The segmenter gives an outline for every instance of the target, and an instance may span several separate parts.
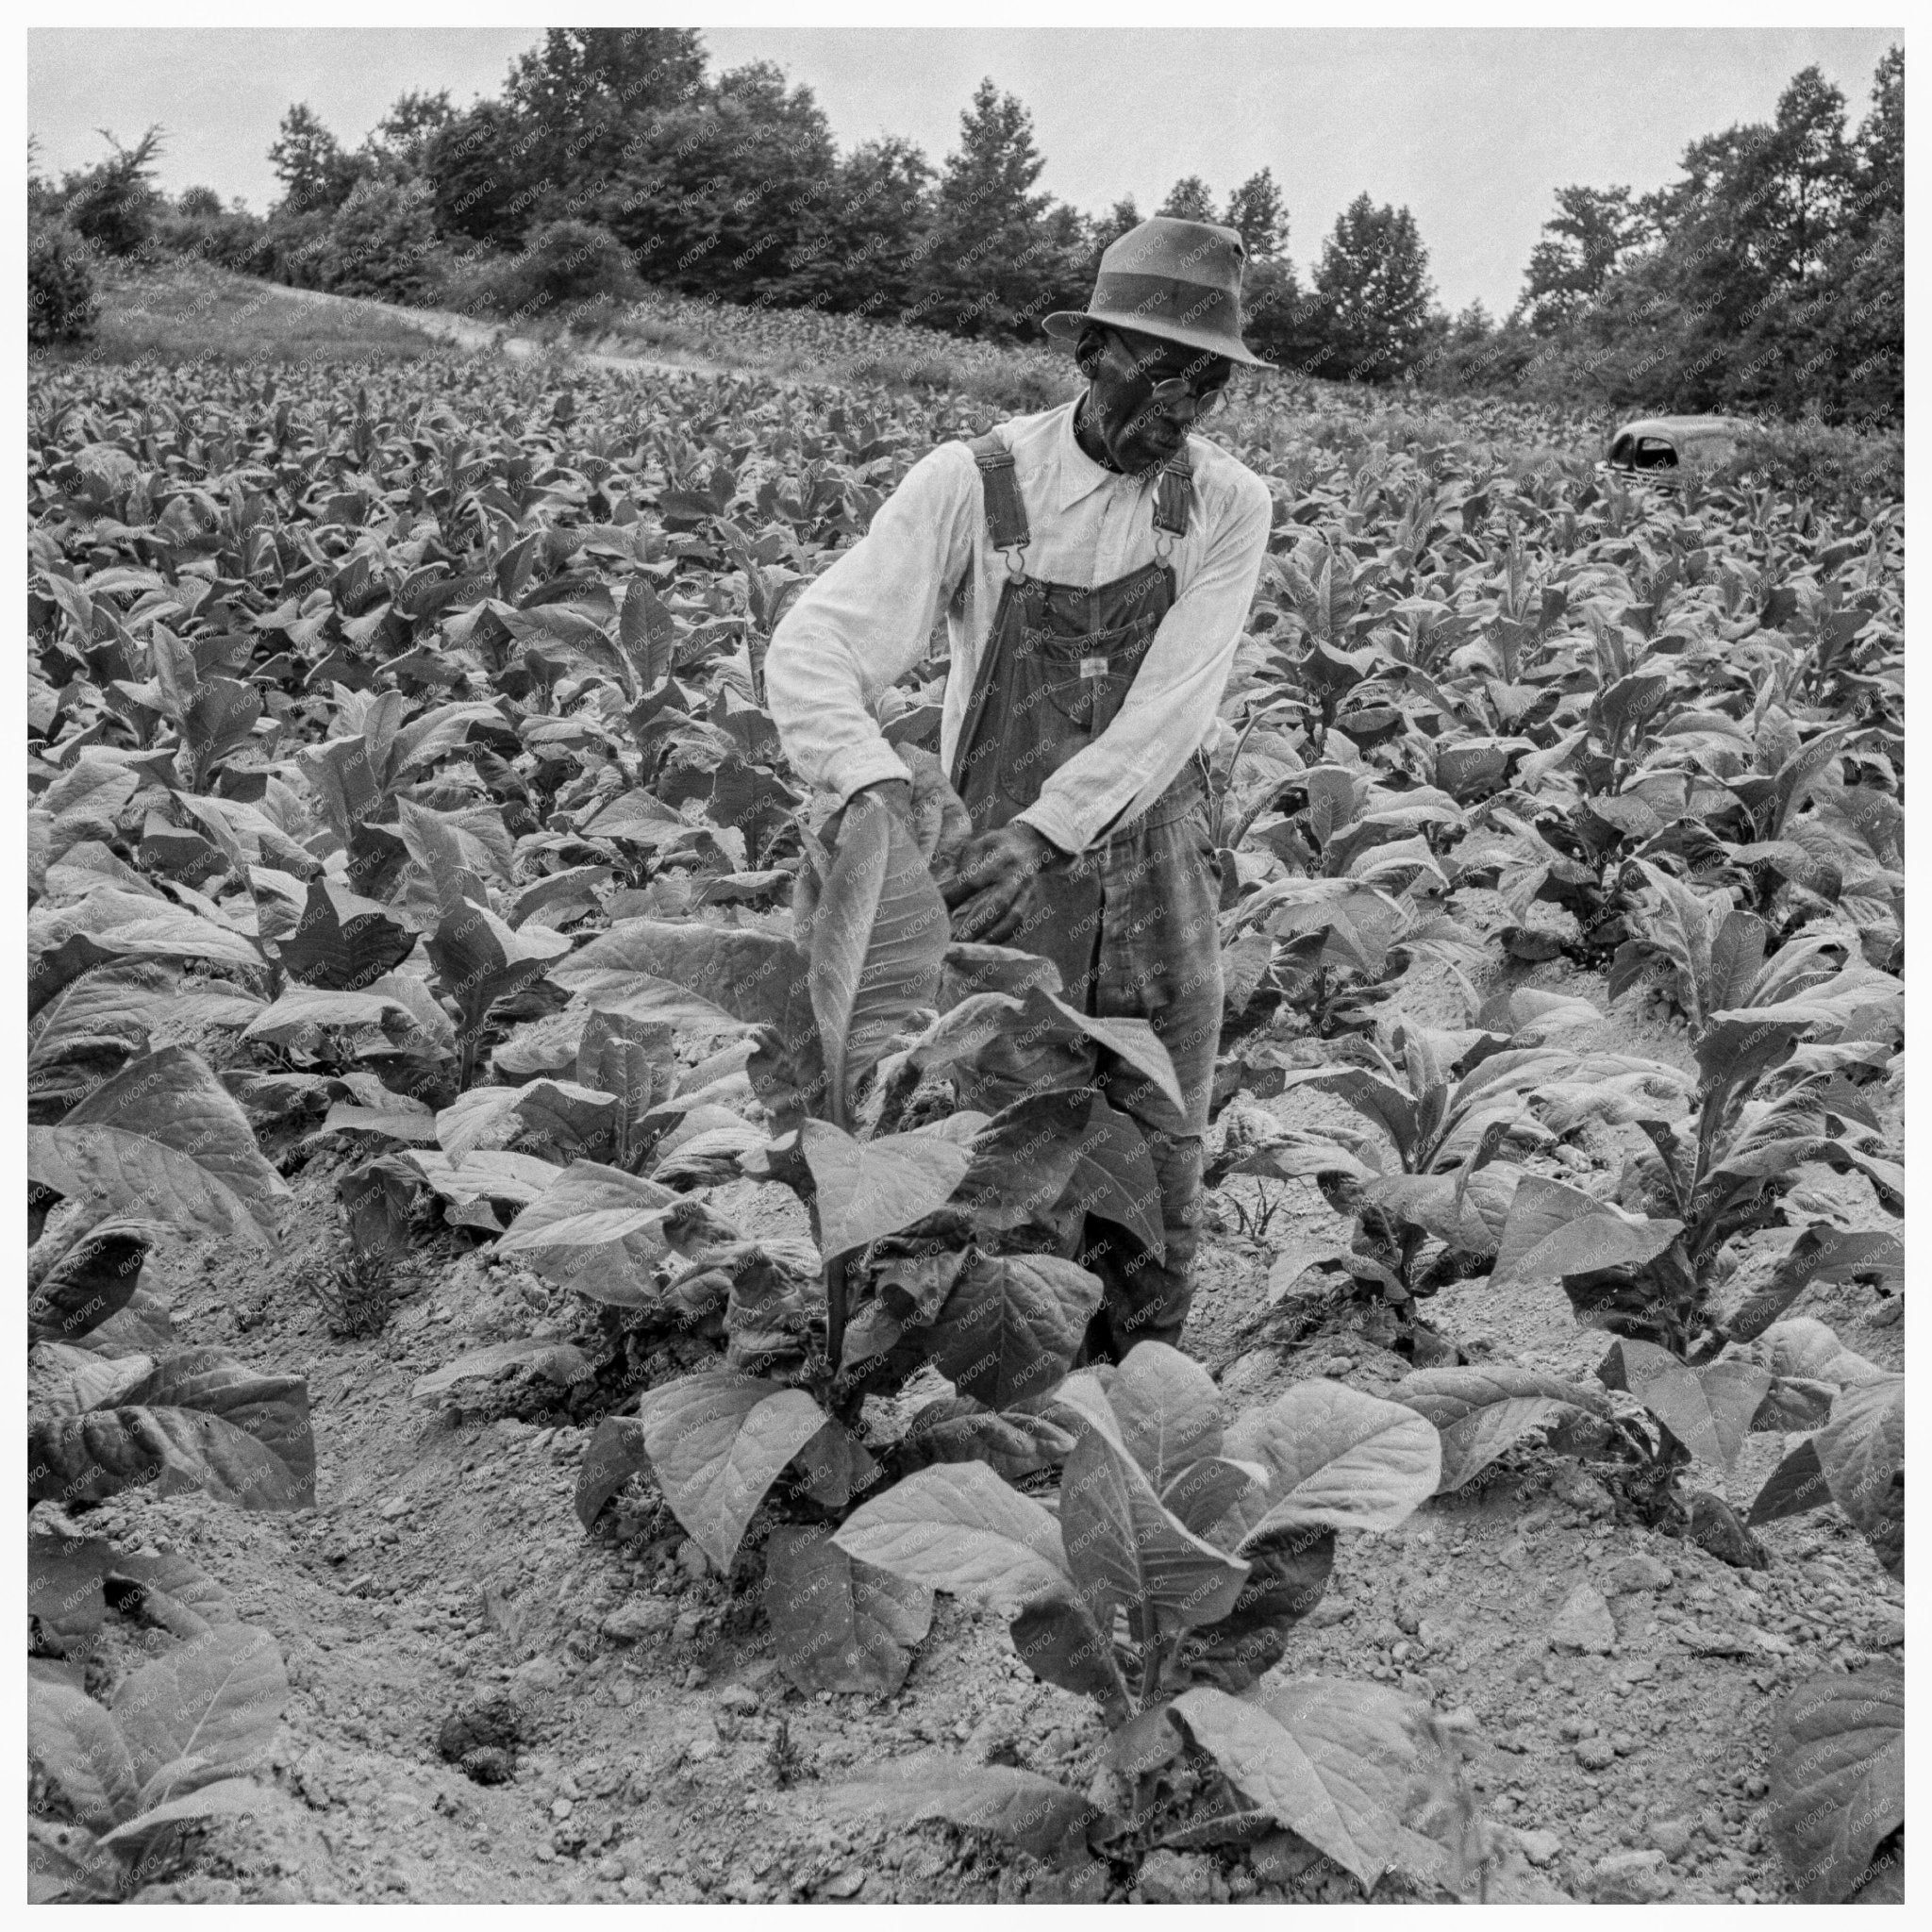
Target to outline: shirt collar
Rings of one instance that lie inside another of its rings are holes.
[[[1099,489],[1118,483],[1133,485],[1136,481],[1095,461],[1081,448],[1074,432],[1074,420],[1078,399],[1064,406],[1056,442],[1059,472],[1057,508],[1062,511]]]
[[[1081,407],[1079,396],[1060,406],[1060,426],[1055,437],[1055,451],[1060,470],[1057,508],[1065,510],[1098,489],[1107,489],[1115,482],[1137,493],[1151,489],[1161,473],[1158,467],[1135,478],[1098,463],[1080,447],[1080,439],[1074,435],[1074,410]]]

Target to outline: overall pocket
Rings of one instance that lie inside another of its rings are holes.
[[[1047,699],[1061,717],[1090,737],[1099,736],[1119,713],[1154,630],[1150,625],[1138,623],[1080,636],[1032,634],[1039,639],[1039,671]]]

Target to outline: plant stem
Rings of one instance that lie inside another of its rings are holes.
[[[827,1350],[830,1372],[836,1378],[841,1360],[847,1310],[846,1292],[846,1258],[840,1255],[826,1264],[824,1274],[827,1302]]]

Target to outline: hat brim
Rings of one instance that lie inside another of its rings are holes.
[[[1216,333],[1155,321],[1144,314],[1100,309],[1085,311],[1056,311],[1045,316],[1041,326],[1056,340],[1074,340],[1082,326],[1090,323],[1145,335],[1220,356],[1239,365],[1273,370],[1277,366],[1253,354],[1245,345]]]

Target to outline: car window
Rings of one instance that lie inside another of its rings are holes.
[[[1665,438],[1644,437],[1637,441],[1633,459],[1635,468],[1643,469],[1674,467],[1677,464],[1677,453],[1673,443]]]
[[[1627,433],[1617,436],[1609,450],[1608,460],[1613,464],[1624,464],[1629,462],[1632,439]]]

